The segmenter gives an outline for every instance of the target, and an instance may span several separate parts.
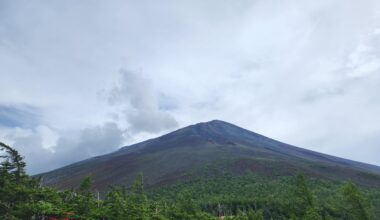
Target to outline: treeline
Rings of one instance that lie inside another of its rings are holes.
[[[297,219],[316,220],[329,219],[366,220],[378,218],[365,194],[352,182],[331,190],[337,191],[333,196],[327,195],[329,201],[318,197],[324,194],[313,191],[305,178],[300,175],[286,182],[271,182],[259,181],[251,175],[243,178],[213,179],[201,179],[193,183],[179,184],[148,192],[144,192],[143,176],[139,175],[131,187],[120,186],[112,187],[104,199],[99,199],[99,194],[91,190],[92,182],[91,177],[85,178],[77,190],[62,191],[40,186],[39,181],[32,178],[25,173],[25,164],[22,158],[16,150],[0,142],[0,155],[1,159],[0,168],[0,219],[61,219],[65,218],[76,219],[129,219],[133,220],[154,219],[218,219],[222,216],[226,219],[256,220],[267,219]],[[326,185],[322,187],[334,187],[331,185]]]
[[[211,214],[214,216],[231,216],[225,219],[312,219],[320,220],[325,219],[358,219],[362,220],[371,219],[379,219],[378,213],[380,193],[378,189],[372,190],[365,193],[354,184],[350,182],[342,184],[335,184],[322,181],[307,181],[303,175],[279,180],[273,180],[263,179],[257,176],[250,174],[238,177],[234,176],[219,177],[207,180],[202,180],[192,183],[180,184],[157,190],[153,195],[154,200],[166,199],[170,201],[170,197],[174,197],[184,191],[190,193],[191,197],[186,200],[192,201],[203,211]],[[366,194],[370,194],[375,198],[374,203],[377,199],[376,207],[374,207],[368,198]]]

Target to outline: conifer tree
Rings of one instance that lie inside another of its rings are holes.
[[[372,211],[371,206],[366,197],[360,192],[358,188],[354,183],[350,182],[344,185],[342,189],[342,195],[341,208],[343,215],[344,218],[350,220],[360,219],[363,220],[368,220],[372,219]]]
[[[129,219],[138,220],[143,220],[148,218],[148,209],[147,198],[144,191],[143,173],[139,174],[132,186],[131,191],[129,198],[128,207]]]
[[[289,213],[291,217],[291,219],[299,219],[299,218],[307,220],[317,220],[322,219],[312,193],[308,186],[307,186],[305,178],[303,174],[300,174],[296,176],[292,194],[291,196],[290,203],[292,207],[289,211]]]
[[[95,218],[98,212],[97,208],[97,204],[94,193],[91,191],[92,185],[92,180],[91,176],[87,176],[82,182],[80,185],[78,193],[75,198],[74,201],[74,208],[77,212],[78,215],[82,218],[90,219]]]
[[[26,215],[25,203],[28,203],[30,200],[30,195],[37,183],[25,174],[25,167],[26,165],[18,151],[7,145],[1,142],[0,143],[0,209],[0,217],[8,218],[12,218],[16,215]]]
[[[126,196],[121,187],[113,187],[111,191],[109,192],[105,202],[105,206],[104,208],[106,209],[105,214],[109,219],[114,220],[123,219],[127,219],[128,217],[128,210]]]

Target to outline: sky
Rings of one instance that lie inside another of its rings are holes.
[[[380,22],[380,2],[376,0],[279,0],[199,0],[191,1],[111,0],[107,1],[87,0],[0,0],[0,140],[15,147],[26,158],[28,172],[34,174],[51,170],[80,160],[114,151],[123,146],[158,136],[188,125],[215,119],[223,120],[275,139],[304,148],[363,162],[380,165]]]

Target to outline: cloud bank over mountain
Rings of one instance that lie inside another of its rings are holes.
[[[163,2],[139,1],[36,1],[5,1],[0,4],[0,138],[20,150],[25,155],[31,173],[44,171],[95,155],[110,152],[121,146],[156,136],[188,124],[215,119],[225,120],[281,141],[330,154],[379,165],[380,126],[377,119],[380,112],[380,13],[380,3],[371,0],[357,1],[352,0],[308,1],[215,1]]]

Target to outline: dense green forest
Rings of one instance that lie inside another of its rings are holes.
[[[240,219],[244,220],[263,219],[304,219],[308,220],[331,219],[363,220],[370,219],[380,219],[380,189],[360,187],[351,182],[343,183],[307,178],[301,175],[295,177],[267,178],[250,173],[239,176],[234,176],[228,173],[216,176],[209,175],[199,176],[188,181],[160,187],[149,187],[144,191],[143,174],[137,176],[132,186],[112,186],[106,195],[100,197],[98,192],[92,188],[92,177],[86,177],[77,189],[62,191],[41,186],[38,179],[34,179],[26,174],[23,159],[16,150],[0,142],[1,155],[0,174],[0,219],[138,219]]]

